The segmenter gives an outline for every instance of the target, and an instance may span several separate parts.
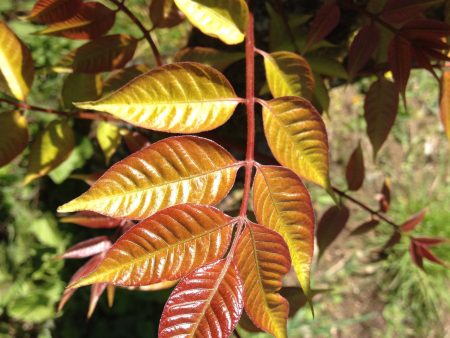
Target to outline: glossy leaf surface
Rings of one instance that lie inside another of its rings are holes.
[[[107,250],[111,247],[112,243],[107,236],[98,236],[78,243],[68,249],[64,254],[60,256],[60,258],[69,259],[78,259],[92,256],[98,254]]]
[[[355,191],[358,190],[362,187],[364,181],[365,173],[364,158],[363,153],[360,141],[357,146],[351,155],[349,161],[347,165],[345,174],[347,183],[349,190]]]
[[[0,113],[0,167],[6,165],[19,155],[21,154],[28,144],[28,126],[26,118],[18,111],[12,111]]]
[[[291,264],[289,252],[288,248],[282,237],[274,231],[260,225],[248,223],[244,231],[240,236],[234,259],[236,265],[243,282],[244,300],[245,311],[257,326],[277,337],[287,337],[287,331],[286,327],[289,309],[289,304],[281,295],[277,293],[282,287],[282,278],[290,270]]]
[[[227,151],[215,143],[203,138],[187,136],[169,138],[155,143],[115,164],[84,194],[59,208],[58,212],[68,212],[84,210],[95,211],[106,215],[134,219],[143,219],[164,208],[180,203],[216,204],[226,196],[234,183],[237,171],[240,165]]]
[[[345,206],[337,207],[339,206],[333,206],[326,211],[322,216],[318,224],[316,234],[317,238],[317,242],[319,249],[319,259],[323,254],[325,250],[329,247],[343,230],[349,218],[350,214],[349,209]]]
[[[152,0],[150,5],[149,10],[150,17],[154,27],[163,28],[170,28],[176,26],[184,20],[184,15],[179,11],[174,2],[174,0]]]
[[[75,140],[73,132],[71,128],[66,120],[59,121],[55,120],[50,123],[45,129],[41,131],[31,145],[31,151],[28,164],[27,175],[24,180],[24,184],[27,184],[35,179],[45,175],[58,166],[68,158],[75,145]]]
[[[218,38],[227,44],[238,44],[244,40],[247,24],[249,12],[246,2],[243,0],[174,0],[177,6],[186,16],[191,23],[206,35]]]
[[[77,103],[78,108],[97,110],[107,112],[123,120],[135,125],[149,129],[177,133],[196,133],[213,129],[222,125],[231,117],[238,102],[236,95],[227,79],[218,71],[210,67],[195,63],[186,62],[167,65],[153,70],[137,78],[117,91],[97,101],[91,102]]]
[[[314,88],[314,77],[311,68],[306,59],[292,52],[287,52],[283,51],[269,54],[263,53],[267,80],[271,92],[274,97],[289,96],[300,96],[307,99],[311,98]]]
[[[38,0],[33,7],[30,14],[27,18],[29,20],[41,23],[48,24],[69,19],[71,17],[78,11],[82,4],[82,0]]]
[[[59,220],[62,223],[71,223],[79,225],[84,227],[96,229],[105,228],[105,229],[109,228],[113,228],[117,227],[121,223],[120,219],[102,216],[102,215],[91,212],[81,212],[70,216],[64,217]]]
[[[199,268],[182,280],[172,293],[165,306],[160,323],[158,337],[162,338],[183,337],[229,337],[237,324],[243,308],[242,283],[236,267],[232,262],[228,267],[225,260],[221,260],[212,264]]]
[[[171,281],[181,278],[198,267],[221,258],[228,248],[233,226],[233,219],[214,207],[187,204],[183,204],[165,209],[148,218],[130,229],[121,237],[116,242],[106,254],[105,258],[94,272],[82,279],[71,287],[79,287],[85,285],[102,282],[125,286],[137,286],[148,285],[165,281]]]
[[[122,139],[122,135],[120,133],[120,128],[114,124],[104,121],[100,121],[97,127],[97,131],[96,136],[101,149],[102,149],[105,159],[106,164],[109,164],[111,158],[117,150],[120,145]]]
[[[30,91],[34,76],[34,67],[32,57],[30,51],[14,33],[4,22],[0,21],[0,71],[6,84],[8,91],[19,100],[23,102]]]
[[[375,157],[387,138],[394,123],[397,115],[399,99],[398,92],[394,83],[382,77],[372,84],[366,96],[364,104],[364,115],[367,125],[367,133],[373,148],[373,156]]]
[[[245,54],[240,52],[228,52],[206,47],[193,47],[191,48],[186,48],[181,50],[174,56],[174,60],[178,62],[189,61],[201,63],[215,68],[220,71],[224,70],[230,65],[244,58]]]
[[[309,295],[310,273],[310,269],[314,248],[314,214],[310,197],[306,188],[299,178],[293,172],[286,168],[275,166],[259,166],[255,178],[253,190],[253,202],[255,215],[259,223],[279,233],[284,239],[288,245],[294,267],[301,286],[305,293]]]
[[[66,20],[49,25],[46,29],[38,32],[38,34],[43,34],[47,35],[60,36],[72,39],[79,39],[83,40],[88,39],[95,39],[107,33],[113,25],[115,21],[115,12],[111,10],[102,4],[97,2],[84,2],[76,14]]]
[[[283,165],[293,170],[297,175],[330,190],[328,154],[328,140],[324,122],[317,111],[308,101],[298,97],[281,97],[267,102],[263,110],[264,131],[270,148],[275,158]]]

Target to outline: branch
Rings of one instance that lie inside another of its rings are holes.
[[[157,47],[151,36],[150,31],[146,29],[142,23],[126,5],[122,1],[116,0],[108,0],[115,4],[118,8],[121,11],[129,17],[133,22],[141,31],[149,44],[153,53],[157,66],[161,66],[164,64],[162,60],[161,56]]]

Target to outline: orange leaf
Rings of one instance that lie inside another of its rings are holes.
[[[316,234],[317,238],[317,242],[319,249],[319,260],[327,248],[331,245],[341,232],[344,228],[348,220],[350,215],[350,210],[344,205],[340,207],[334,206],[328,209],[322,216],[318,224]]]
[[[71,223],[75,224],[89,228],[95,228],[93,229],[102,228],[113,228],[119,226],[122,221],[119,219],[108,217],[92,212],[81,212],[75,214],[71,216],[61,218],[60,221],[62,223]]]
[[[28,126],[26,118],[18,111],[12,111],[8,112],[4,112],[0,114],[0,167],[1,167],[9,163],[15,158],[22,153],[28,144]]]
[[[243,307],[242,292],[242,284],[236,267],[232,263],[228,266],[226,260],[220,260],[196,270],[182,280],[174,290],[166,303],[160,322],[158,338],[185,337],[229,337],[236,325],[241,315]]]
[[[27,19],[32,21],[47,24],[68,20],[71,17],[78,11],[82,4],[82,0],[38,0],[32,9],[30,14]]]
[[[367,125],[367,133],[373,148],[373,156],[375,159],[378,152],[387,138],[397,116],[398,104],[398,91],[393,83],[383,77],[381,77],[371,85],[365,99],[364,106],[364,115]]]
[[[289,309],[287,301],[277,292],[281,289],[283,276],[289,271],[291,264],[288,248],[282,237],[274,231],[259,225],[249,222],[240,237],[237,245],[234,260],[243,281],[244,300],[244,304],[246,312],[255,324],[276,337],[287,337],[287,332],[286,327]]]
[[[372,24],[363,27],[359,30],[352,43],[349,50],[348,57],[348,71],[351,79],[365,66],[372,56],[377,48],[380,40],[380,34],[376,25]]]
[[[410,218],[400,226],[401,231],[405,233],[414,230],[423,220],[427,211],[427,209],[423,209],[423,210],[416,214]]]
[[[107,282],[115,285],[130,286],[150,285],[150,284],[179,279],[200,266],[214,261],[222,257],[229,246],[234,220],[217,209],[212,207],[188,204],[184,204],[171,207],[157,213],[131,228],[108,250],[104,259],[93,273],[70,285],[70,287],[78,287],[90,284]]]
[[[310,272],[310,267],[312,259],[314,247],[314,214],[309,194],[306,188],[299,178],[293,172],[286,168],[274,166],[259,166],[256,174],[253,189],[253,203],[255,215],[259,223],[279,233],[284,239],[288,245],[294,267],[301,286],[305,293],[309,296]]]
[[[115,164],[84,194],[59,208],[58,212],[70,212],[84,210],[89,210],[110,216],[132,219],[143,219],[166,207],[180,203],[216,204],[226,196],[234,183],[237,171],[241,164],[235,160],[231,154],[215,143],[203,138],[191,136],[182,136],[164,139],[151,145]]]
[[[349,190],[355,191],[360,189],[362,186],[364,181],[365,173],[364,159],[360,141],[357,147],[352,153],[346,168],[346,178]]]
[[[444,71],[442,77],[441,81],[440,104],[440,115],[442,123],[448,139],[450,142],[450,71]]]
[[[98,2],[87,2],[82,4],[78,12],[68,19],[64,21],[58,22],[50,25],[45,29],[37,33],[47,35],[60,36],[72,39],[88,40],[95,39],[107,33],[113,25],[115,21],[115,12]]]

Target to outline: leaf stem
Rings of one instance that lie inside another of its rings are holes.
[[[149,30],[147,30],[140,20],[136,17],[132,11],[125,5],[123,1],[115,0],[108,0],[115,4],[118,8],[121,11],[129,17],[137,27],[141,30],[151,49],[155,59],[157,66],[161,66],[164,64],[160,53],[155,43],[152,38]]]

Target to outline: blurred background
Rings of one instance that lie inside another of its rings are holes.
[[[101,298],[93,316],[88,320],[86,316],[89,299],[89,288],[79,289],[61,313],[55,309],[68,280],[80,265],[79,261],[62,261],[54,258],[75,242],[108,232],[59,223],[55,210],[60,205],[86,190],[88,186],[68,177],[74,173],[89,173],[105,170],[104,160],[97,144],[89,140],[90,126],[83,121],[77,121],[75,127],[79,132],[76,148],[70,159],[48,176],[25,187],[20,186],[26,167],[25,161],[16,161],[0,170],[0,337],[86,337],[156,337],[161,311],[171,290],[149,292],[118,289],[113,308],[108,308],[105,295]],[[374,260],[374,252],[386,242],[391,233],[388,226],[382,225],[372,232],[359,236],[349,236],[350,232],[369,218],[367,214],[351,206],[352,217],[344,230],[313,269],[313,288],[321,291],[314,297],[315,319],[307,307],[299,309],[289,321],[289,337],[445,337],[450,331],[450,271],[440,266],[425,263],[426,274],[411,263],[406,240],[395,247],[384,260]],[[429,208],[425,220],[417,229],[418,234],[450,238],[450,188],[449,145],[439,121],[439,83],[426,71],[414,71],[407,90],[408,110],[402,106],[391,134],[374,163],[366,134],[363,113],[364,94],[371,82],[366,79],[353,84],[336,83],[330,94],[330,108],[325,118],[329,132],[332,158],[331,168],[334,185],[345,188],[344,171],[353,148],[361,141],[365,156],[366,178],[363,189],[354,195],[371,205],[376,205],[374,197],[380,190],[385,178],[390,178],[392,185],[392,197],[390,217],[400,223],[425,207]],[[60,92],[65,74],[56,73],[51,68],[66,54],[83,43],[62,38],[31,35],[39,28],[21,19],[34,4],[32,0],[1,0],[0,16],[31,49],[38,71],[29,103],[56,108],[61,104]],[[191,28],[186,22],[174,29],[160,29],[154,34],[163,55],[168,59],[191,39],[201,39],[196,32],[190,37]],[[235,131],[237,141],[244,136],[243,121],[238,115],[218,132],[225,135]],[[333,202],[319,190],[311,187],[317,217]],[[120,13],[113,31],[140,36],[138,31]],[[128,0],[132,10],[148,22],[148,0]],[[240,89],[243,64],[239,63],[226,71],[228,78]],[[140,44],[134,61],[153,65],[145,44]],[[443,245],[434,252],[444,260],[450,261],[450,250]],[[250,333],[242,328],[237,328],[241,337],[265,337],[265,334]],[[51,116],[35,113],[32,118],[39,124],[49,120]],[[236,191],[227,202],[230,206],[239,201],[239,182]],[[112,162],[126,156],[126,149],[119,149]],[[290,286],[295,285],[292,276],[287,275],[285,283]],[[264,21],[256,23],[263,32]],[[263,133],[259,124],[259,139]],[[263,153],[266,145],[259,145]]]

